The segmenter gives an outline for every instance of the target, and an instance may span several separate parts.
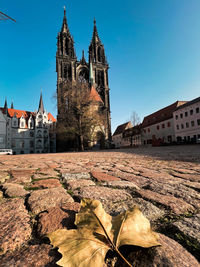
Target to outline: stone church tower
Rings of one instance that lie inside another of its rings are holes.
[[[74,41],[69,29],[67,22],[66,14],[66,10],[64,10],[64,16],[61,30],[58,34],[57,39],[56,68],[57,76],[57,96],[59,96],[57,99],[58,113],[57,122],[59,125],[59,121],[67,120],[63,107],[64,98],[62,98],[62,91],[63,85],[66,81],[70,81],[74,84],[79,77],[83,77],[89,84],[90,82],[89,77],[92,70],[93,86],[100,96],[103,102],[103,106],[102,108],[105,119],[106,125],[104,133],[105,139],[108,144],[111,140],[111,130],[110,107],[109,91],[108,78],[108,72],[109,66],[106,59],[104,47],[100,39],[98,34],[95,19],[94,22],[93,35],[89,47],[89,62],[86,61],[83,50],[81,61],[78,61],[77,59],[74,46]]]

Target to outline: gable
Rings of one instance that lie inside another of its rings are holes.
[[[0,122],[2,122],[6,123],[6,121],[4,117],[2,112],[1,111],[0,109]]]

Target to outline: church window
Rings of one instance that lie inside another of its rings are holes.
[[[40,122],[42,121],[38,122],[38,127],[42,128],[42,122]]]
[[[98,53],[97,51],[98,55],[98,61],[101,62],[101,47],[98,47]]]
[[[67,75],[68,69],[66,65],[64,68],[64,78],[68,78]]]
[[[108,71],[106,71],[106,83],[108,86]]]
[[[68,39],[65,39],[65,49],[66,55],[70,54],[68,52],[69,48],[69,44]]]
[[[64,68],[64,78],[71,80],[71,66],[69,65],[65,65]]]
[[[81,82],[88,82],[89,80],[89,74],[87,69],[86,68],[82,68],[84,69],[81,69],[79,73],[79,77]]]
[[[15,127],[17,127],[17,122],[18,121],[14,120],[13,125]]]
[[[100,82],[101,85],[104,86],[104,71],[101,71]]]

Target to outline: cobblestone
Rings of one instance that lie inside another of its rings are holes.
[[[76,202],[83,197],[89,197],[100,200],[108,213],[115,215],[128,209],[134,205],[138,205],[147,218],[163,229],[167,220],[167,225],[193,239],[199,242],[199,215],[198,215],[200,195],[200,145],[192,146],[180,146],[168,147],[113,150],[94,152],[74,153],[0,156],[0,188],[5,194],[0,203],[1,237],[2,250],[6,253],[0,261],[9,264],[3,266],[29,266],[28,258],[33,253],[38,254],[38,262],[33,260],[32,266],[54,266],[55,258],[49,256],[50,245],[44,245],[42,238],[37,245],[27,243],[30,239],[34,240],[34,234],[37,229],[39,237],[52,229],[73,226],[73,222],[67,219],[70,214],[67,209],[63,209],[64,205],[80,205]],[[193,257],[173,240],[162,236],[162,249],[157,248],[155,266],[162,266],[160,259],[165,258],[166,266],[198,266]],[[16,188],[28,188],[27,196],[5,193],[7,183],[16,184]],[[194,254],[200,261],[200,252],[197,247]],[[175,258],[180,254],[183,260]],[[172,232],[169,236],[176,239]],[[21,198],[12,199],[14,195]],[[173,220],[167,219],[169,214]],[[143,266],[151,266],[151,262],[145,265]],[[39,228],[35,229],[36,222]],[[58,216],[59,222],[55,221]],[[175,251],[177,246],[179,252]]]

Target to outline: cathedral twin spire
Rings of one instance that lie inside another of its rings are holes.
[[[61,30],[59,33],[57,38],[58,40],[57,44],[58,48],[57,55],[60,56],[68,56],[71,58],[76,59],[76,56],[74,46],[74,42],[73,37],[72,37],[67,23],[66,12],[65,7],[64,9],[64,14],[62,26]],[[93,33],[89,48],[89,63],[91,60],[94,64],[95,63],[99,62],[103,64],[107,64],[105,57],[105,53],[103,44],[102,44],[98,34],[96,23],[96,21],[94,18],[94,22]],[[85,60],[84,53],[81,60],[85,64]]]

